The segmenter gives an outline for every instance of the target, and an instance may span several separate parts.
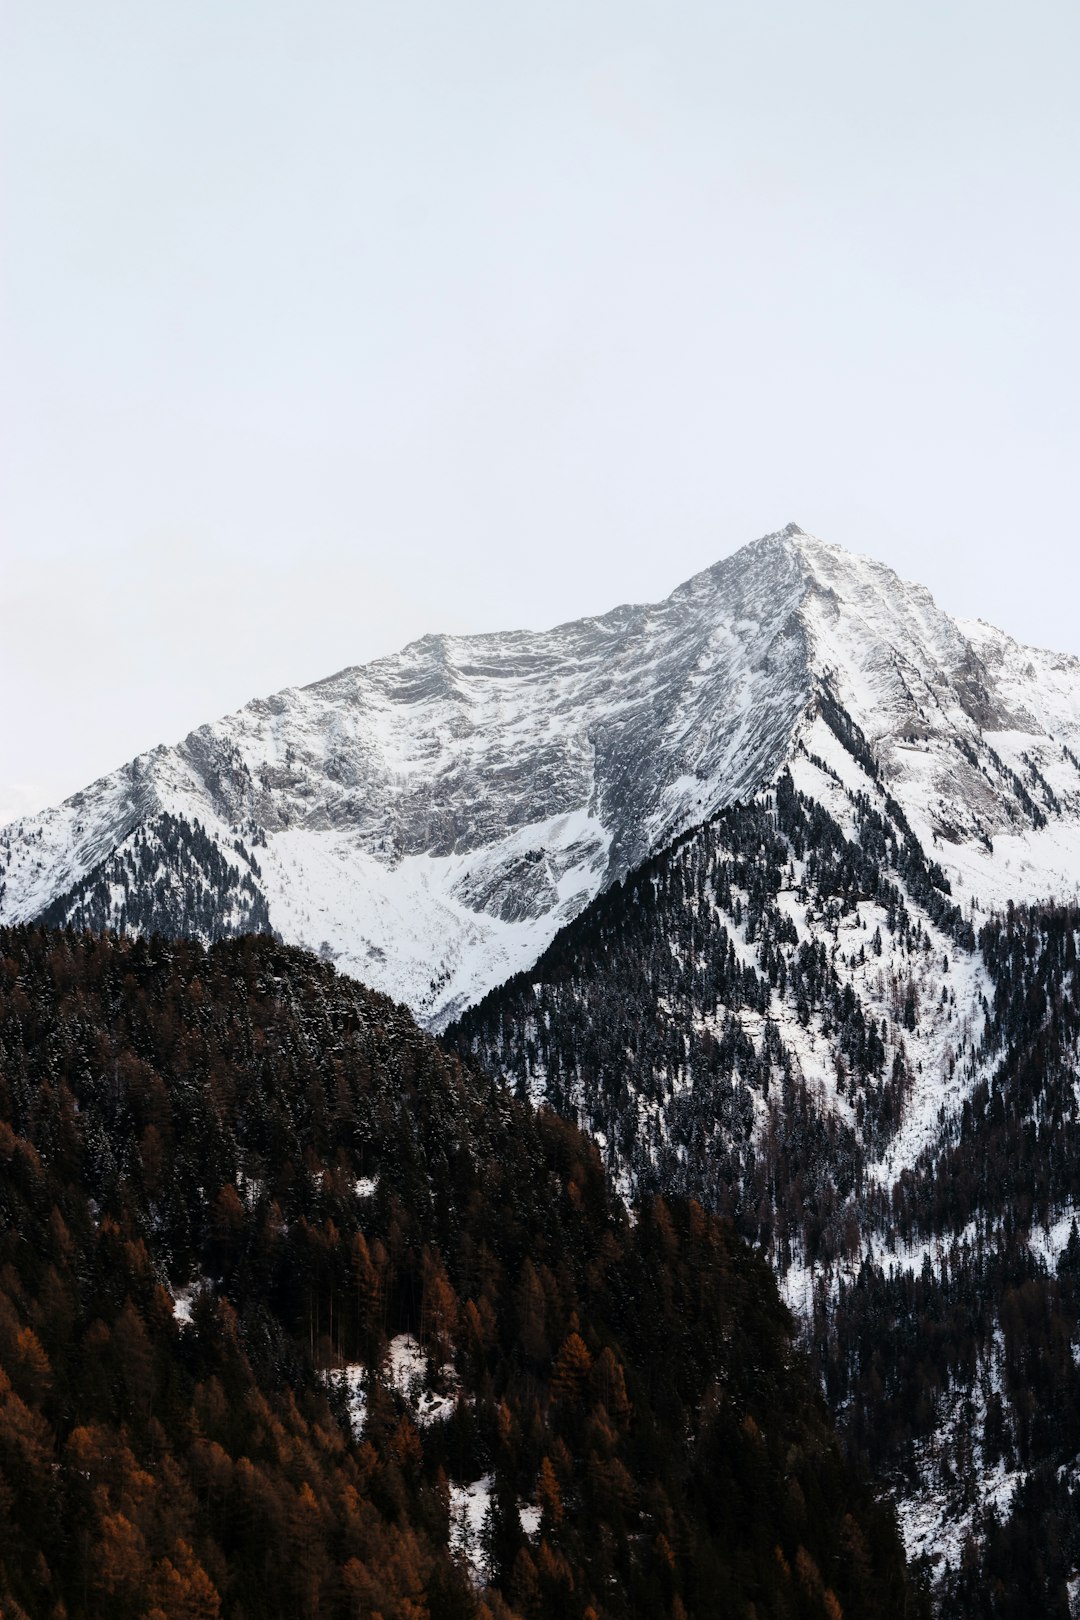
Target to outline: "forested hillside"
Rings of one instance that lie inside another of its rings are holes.
[[[4,1615],[152,1620],[317,1616],[402,1620],[577,1616],[901,1617],[919,1613],[892,1521],[844,1463],[770,1274],[723,1220],[690,1203],[647,1196],[630,1220],[589,1141],[573,1126],[510,1096],[475,1067],[447,1055],[397,1006],[336,975],[331,967],[261,936],[212,946],[19,928],[0,933],[0,1601]]]
[[[921,1476],[931,1488],[921,1533],[929,1546],[943,1519],[970,1514],[974,1534],[945,1582],[948,1612],[981,1616],[1072,1615],[1080,1558],[1080,1249],[1076,1213],[1080,1208],[1080,995],[1076,981],[1080,908],[1049,907],[1011,911],[981,928],[979,949],[996,987],[981,1044],[986,1072],[960,1110],[892,1188],[886,1231],[895,1256],[865,1257],[856,1275],[814,1295],[813,1330],[832,1402],[850,1415],[850,1434],[858,1453],[876,1472],[898,1468],[909,1484]]]
[[[947,1615],[1067,1615],[1080,1561],[1073,1483],[1080,1449],[1080,1238],[1069,1237],[1080,1201],[1078,914],[1070,908],[1018,911],[988,921],[953,894],[890,800],[869,752],[855,733],[842,739],[863,778],[842,780],[825,753],[801,756],[773,792],[723,814],[603,896],[559,936],[535,967],[490,996],[447,1033],[448,1042],[598,1133],[609,1168],[632,1194],[680,1192],[724,1213],[772,1258],[852,1454],[898,1497],[910,1552],[930,1557]],[[828,715],[832,736],[842,738],[844,716]]]
[[[534,967],[494,992],[446,1032],[446,1042],[597,1133],[610,1168],[633,1192],[677,1190],[736,1217],[747,1236],[764,1244],[781,1270],[858,1253],[860,1231],[849,1222],[852,1195],[875,1202],[867,1174],[931,1092],[936,1106],[942,1066],[947,1080],[974,1067],[985,980],[973,967],[974,930],[883,789],[849,791],[817,755],[798,762],[820,796],[801,791],[786,771],[772,793],[722,814],[612,888],[560,934]]]

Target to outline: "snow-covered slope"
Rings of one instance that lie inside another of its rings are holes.
[[[828,689],[865,734],[915,833],[946,871],[962,900],[967,893],[986,907],[1020,899],[1071,898],[1080,886],[1080,660],[1024,646],[983,622],[954,619],[937,608],[926,589],[903,582],[887,567],[805,538],[796,542],[810,577],[800,616],[807,629],[811,678]]]
[[[1075,892],[1080,866],[1080,663],[1020,647],[997,630],[953,620],[889,569],[813,539],[790,525],[687,581],[660,605],[623,607],[546,632],[423,638],[393,657],[270,697],[140,757],[56,808],[14,823],[0,835],[0,920],[50,919],[217,934],[268,926],[404,1001],[435,1027],[531,960],[597,891],[690,826],[775,779],[822,702],[838,704],[867,735],[913,828],[952,878],[962,903]]]

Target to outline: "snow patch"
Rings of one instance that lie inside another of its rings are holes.
[[[349,1363],[338,1368],[328,1369],[321,1375],[328,1388],[343,1391],[351,1429],[354,1437],[358,1442],[362,1437],[367,1411],[367,1398],[365,1386],[368,1374],[365,1366],[360,1363]]]
[[[481,1535],[494,1484],[494,1475],[486,1474],[471,1483],[450,1485],[450,1528],[449,1545],[452,1553],[464,1561],[474,1584],[479,1587],[485,1584],[485,1574],[481,1544]]]
[[[209,1278],[201,1277],[175,1292],[173,1296],[173,1319],[182,1326],[187,1326],[192,1322],[194,1304],[199,1295],[205,1293],[212,1293],[212,1284]]]
[[[458,1395],[458,1379],[451,1365],[446,1364],[439,1370],[438,1381],[446,1387],[446,1392],[441,1393],[429,1387],[428,1358],[420,1343],[411,1334],[400,1334],[391,1341],[388,1351],[388,1372],[391,1385],[410,1407],[414,1420],[422,1426],[444,1420],[452,1414]]]

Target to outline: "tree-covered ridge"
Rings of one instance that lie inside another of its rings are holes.
[[[254,824],[245,828],[251,850],[239,832],[234,832],[229,857],[223,854],[219,842],[209,836],[201,823],[165,813],[133,832],[87,875],[45,909],[38,920],[46,926],[163,935],[170,937],[198,937],[208,942],[252,932],[272,932],[266,899],[261,886],[262,873],[254,848],[266,838]]]
[[[575,1127],[513,1099],[477,1070],[445,1055],[402,1010],[265,936],[212,946],[19,929],[0,933],[0,1595],[5,1614],[54,1617],[381,1616],[386,1620],[579,1616],[897,1616],[914,1612],[893,1524],[844,1466],[767,1269],[723,1222],[695,1205],[646,1199],[632,1221],[606,1181],[596,1151]],[[430,1401],[402,1396],[387,1358],[407,1333],[419,1347]],[[469,1549],[450,1530],[463,1488],[484,1480],[489,1507]]]

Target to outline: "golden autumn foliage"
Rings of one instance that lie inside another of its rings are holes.
[[[580,1397],[586,1385],[592,1364],[591,1355],[580,1334],[575,1331],[570,1333],[563,1343],[556,1357],[550,1381],[553,1398],[572,1401]]]
[[[556,1526],[562,1522],[564,1511],[558,1480],[550,1459],[546,1455],[541,1462],[536,1489],[537,1499],[548,1526]]]
[[[206,951],[177,941],[111,941],[22,930],[0,938],[0,1616],[82,1620],[622,1620],[641,1614],[696,1620],[715,1614],[717,1584],[766,1611],[760,1592],[799,1594],[831,1620],[895,1619],[905,1588],[896,1545],[852,1486],[807,1386],[792,1369],[788,1324],[767,1274],[720,1220],[655,1198],[631,1222],[606,1183],[596,1150],[568,1123],[518,1104],[424,1037],[401,1011],[271,940],[245,940]],[[394,1385],[392,1343],[402,1334],[421,1346],[417,1392]],[[462,1504],[487,1501],[482,1524]]]

